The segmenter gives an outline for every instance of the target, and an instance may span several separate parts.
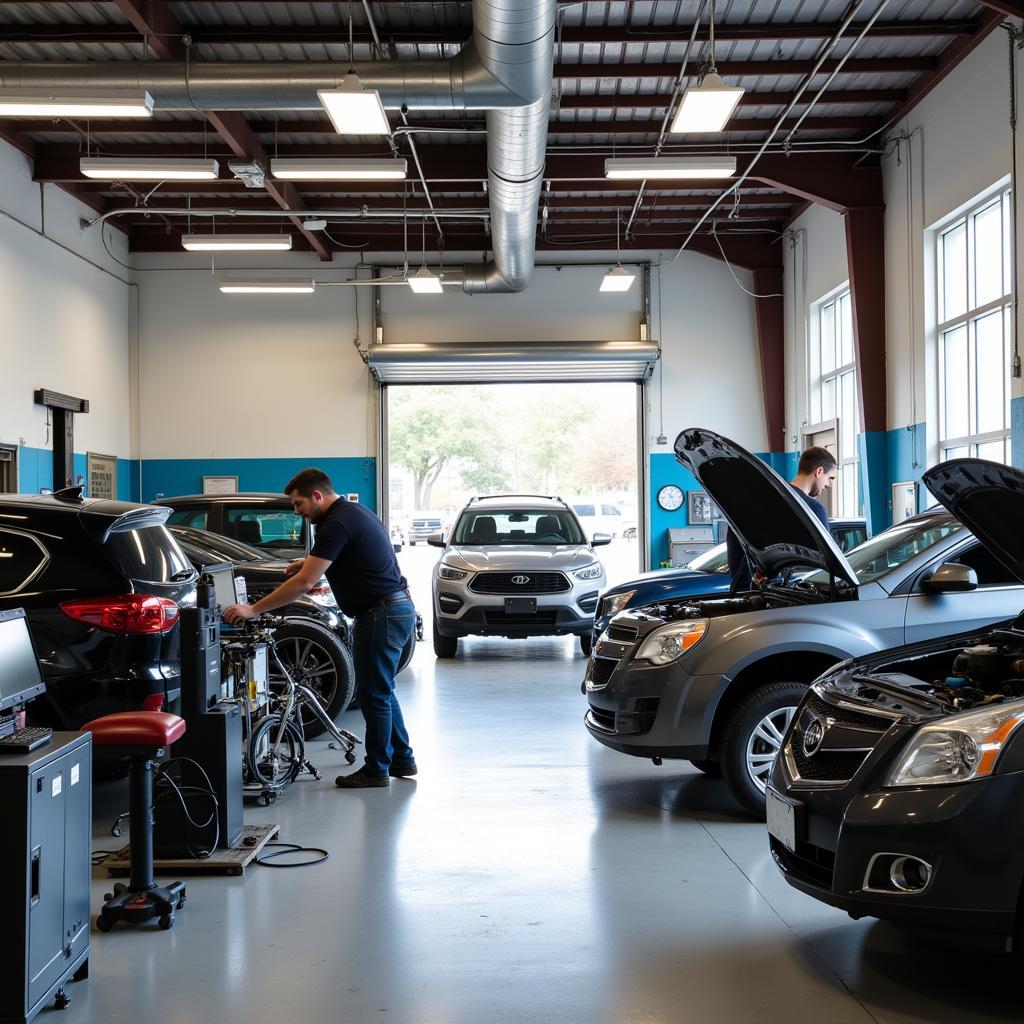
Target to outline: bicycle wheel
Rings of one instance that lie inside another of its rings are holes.
[[[274,713],[263,718],[258,722],[249,738],[246,754],[248,770],[252,780],[266,787],[278,788],[293,782],[297,776],[304,760],[304,742],[300,731],[293,722],[288,721],[276,753],[273,749],[281,721],[281,714]]]

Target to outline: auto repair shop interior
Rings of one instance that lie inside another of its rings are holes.
[[[0,972],[0,1021],[390,1021],[394,1024],[1001,1021],[1020,1018],[1019,958],[1024,952],[1024,476],[1017,186],[1024,5],[1013,0],[144,0],[0,3],[0,801],[8,827],[0,867],[8,904]],[[318,467],[404,579],[353,605],[317,568],[283,607],[237,626],[225,610],[272,594],[318,539],[283,488],[304,467]],[[393,706],[356,640],[384,618]],[[383,705],[401,708],[416,762],[398,730],[383,760],[367,733]]]

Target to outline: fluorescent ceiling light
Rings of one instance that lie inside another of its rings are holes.
[[[407,163],[406,159],[310,158],[275,158],[271,160],[272,177],[283,180],[396,180],[406,179]]]
[[[187,234],[182,236],[183,248],[190,251],[286,251],[292,249],[292,236],[285,234],[214,234]]]
[[[219,163],[213,159],[139,158],[109,157],[87,157],[80,160],[80,173],[90,178],[114,181],[163,181],[216,180],[219,174]]]
[[[690,179],[723,178],[732,176],[736,170],[736,157],[714,156],[691,156],[676,158],[631,158],[607,159],[605,163],[606,178],[639,180],[648,179]]]
[[[408,278],[407,282],[412,291],[418,294],[437,294],[443,291],[441,279],[425,267],[421,268]]]
[[[687,89],[670,129],[670,133],[715,133],[723,131],[745,90],[741,87],[725,87],[717,73],[709,72],[698,87]]]
[[[48,95],[37,90],[7,90],[0,93],[0,117],[60,117],[77,118],[94,117],[117,118],[152,118],[153,99],[148,92],[127,92],[103,91],[77,97],[65,95]]]
[[[219,290],[225,294],[312,294],[315,289],[315,283],[309,280],[275,281],[268,280],[264,281],[224,281],[219,284]]]
[[[344,135],[390,135],[390,126],[378,92],[372,89],[364,89],[355,72],[348,72],[339,90],[320,90],[318,95],[337,132]]]
[[[606,273],[603,278],[599,290],[603,292],[624,292],[629,290],[635,279],[635,275],[628,272],[621,265],[617,265]]]

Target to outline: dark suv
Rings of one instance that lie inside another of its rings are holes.
[[[141,709],[146,696],[161,694],[171,709],[179,699],[179,606],[194,603],[197,573],[164,526],[168,509],[115,501],[80,498],[79,488],[51,496],[0,495],[0,610],[24,607],[48,690],[28,707],[32,720],[63,729],[77,729],[88,720],[112,712]]]

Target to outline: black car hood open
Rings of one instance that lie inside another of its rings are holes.
[[[1024,531],[1020,528],[1024,518],[1024,472],[1009,466],[978,459],[954,459],[927,470],[922,477],[923,482],[940,503],[967,527],[990,552],[1013,574],[1024,582]]]
[[[856,586],[858,581],[851,567],[829,533],[790,485],[761,460],[730,440],[705,428],[688,428],[679,434],[674,445],[677,460],[694,475],[722,512],[752,563],[764,575],[770,577],[788,567],[801,566],[822,568],[837,578]]]

